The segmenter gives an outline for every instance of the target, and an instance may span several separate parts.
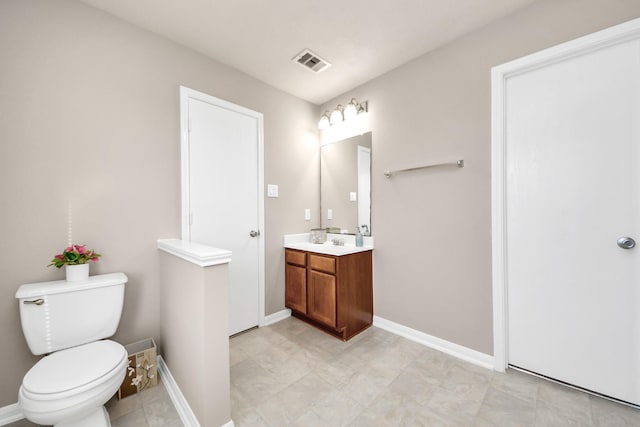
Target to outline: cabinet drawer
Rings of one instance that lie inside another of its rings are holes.
[[[304,252],[296,251],[287,249],[285,252],[285,257],[286,263],[294,264],[302,266],[306,266],[306,253]]]
[[[331,257],[321,256],[313,254],[309,254],[309,265],[311,269],[322,271],[329,273],[335,274],[335,258]]]

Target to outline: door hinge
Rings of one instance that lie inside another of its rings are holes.
[[[192,130],[192,120],[190,119],[188,119],[187,128],[188,126],[188,132],[191,132]]]
[[[193,225],[193,213],[189,213],[189,224],[190,226]]]

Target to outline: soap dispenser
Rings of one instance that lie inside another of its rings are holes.
[[[363,236],[360,231],[360,227],[356,227],[355,243],[356,247],[362,247],[363,245]]]

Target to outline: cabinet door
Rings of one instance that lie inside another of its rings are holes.
[[[308,316],[319,322],[331,327],[336,327],[336,280],[335,276],[313,270],[309,270],[308,297]]]
[[[307,297],[306,268],[289,264],[286,264],[286,269],[285,306],[296,311],[305,314],[307,313]]]

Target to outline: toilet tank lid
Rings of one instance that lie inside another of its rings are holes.
[[[19,299],[26,298],[30,298],[42,296],[69,292],[74,291],[125,284],[128,280],[127,276],[120,272],[101,275],[91,276],[86,280],[69,282],[65,280],[42,282],[21,285],[17,291],[15,297]]]

